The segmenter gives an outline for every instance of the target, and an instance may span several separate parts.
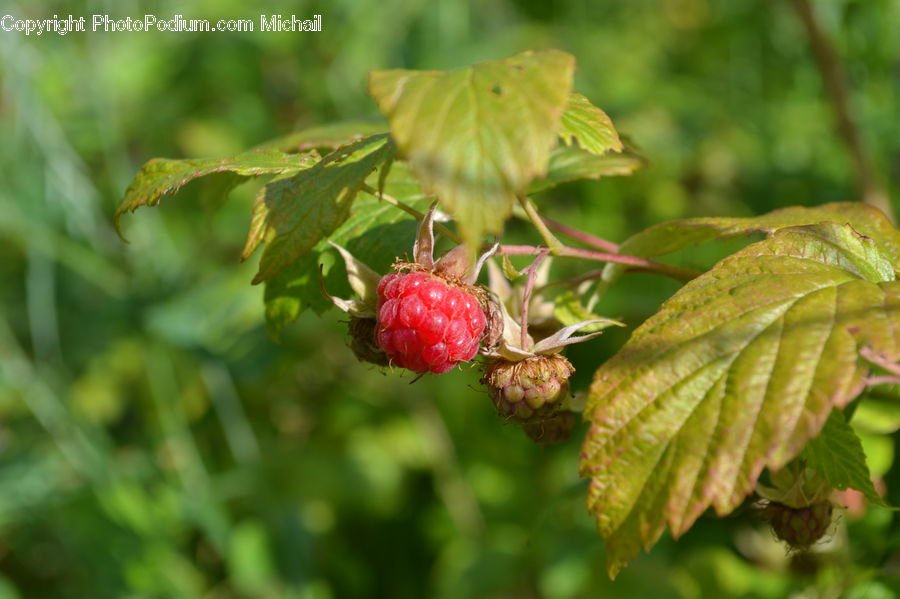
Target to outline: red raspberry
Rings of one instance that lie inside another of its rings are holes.
[[[378,315],[377,342],[393,364],[417,372],[429,371],[438,374],[450,371],[457,363],[471,360],[477,352],[485,326],[485,316],[477,298],[464,290],[450,285],[438,276],[423,272],[391,273],[384,276],[378,284]]]

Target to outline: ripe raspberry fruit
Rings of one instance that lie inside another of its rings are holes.
[[[832,521],[833,505],[829,500],[823,500],[802,508],[792,508],[777,502],[770,502],[765,509],[765,516],[769,519],[772,529],[777,537],[795,549],[805,550],[824,536]]]
[[[479,299],[462,286],[450,284],[443,278],[429,272],[416,271],[407,273],[389,273],[382,278],[377,287],[378,305],[377,343],[393,364],[420,373],[428,371],[436,374],[445,373],[459,363],[471,360],[477,352],[485,326],[485,316]]]
[[[493,360],[486,367],[482,382],[487,386],[490,398],[501,416],[520,423],[537,423],[555,414],[561,406],[569,391],[568,379],[575,370],[565,357],[558,354],[532,356],[520,361],[511,361],[501,358]]]

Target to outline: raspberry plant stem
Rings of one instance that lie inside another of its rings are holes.
[[[867,386],[884,385],[888,384],[891,385],[896,385],[900,384],[900,376],[888,375],[882,375],[880,376],[869,377],[865,379],[865,381]]]
[[[552,255],[579,258],[595,261],[620,263],[630,266],[632,271],[642,271],[664,275],[679,281],[686,282],[702,274],[695,271],[639,257],[566,246],[553,236],[545,223],[548,219],[541,217],[531,203],[526,198],[521,198],[522,205],[532,222],[547,240],[547,236],[554,241],[557,247],[547,247]],[[382,193],[367,184],[362,184],[361,190],[394,206],[421,221],[426,216],[421,212],[388,194]],[[610,248],[618,248],[615,244],[550,220],[557,229],[574,238],[594,246],[602,245]],[[500,245],[497,251],[497,255],[538,255],[543,248],[539,246],[516,245]],[[461,237],[442,224],[435,222],[433,228],[455,243],[462,243]]]
[[[617,244],[595,236],[585,232],[575,229],[546,217],[540,217],[548,227],[585,244],[607,252],[617,252],[619,248]]]
[[[550,252],[549,248],[541,248],[539,253],[533,262],[527,269],[527,279],[523,294],[521,314],[521,331],[520,346],[524,349],[530,349],[527,342],[528,336],[528,323],[529,305],[534,288],[534,284],[537,268]]]
[[[645,271],[664,275],[679,281],[686,282],[695,278],[702,273],[695,271],[639,257],[597,251],[564,246],[553,254],[557,256],[580,258],[594,261],[620,263],[632,267],[630,270]],[[540,252],[542,248],[538,246],[518,245],[503,245],[498,248],[498,255],[535,255]]]
[[[549,229],[542,218],[538,213],[536,208],[532,202],[523,196],[519,196],[518,199],[528,218],[538,231],[549,249],[554,253],[562,249],[564,246],[553,234]]]

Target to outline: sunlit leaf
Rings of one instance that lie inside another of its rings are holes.
[[[606,113],[594,105],[583,95],[576,93],[570,93],[566,108],[562,115],[559,134],[564,144],[570,146],[575,145],[595,155],[602,155],[610,151],[621,152],[623,145],[611,120]]]
[[[568,146],[559,146],[552,151],[547,173],[542,177],[533,181],[529,188],[529,193],[536,193],[566,182],[582,179],[597,179],[608,176],[628,176],[645,164],[644,160],[627,149],[620,153],[608,153],[601,155],[597,155],[576,147]]]
[[[122,215],[133,211],[142,206],[156,206],[163,197],[175,194],[181,187],[198,178],[219,173],[229,175],[224,186],[217,186],[217,193],[225,194],[233,187],[251,177],[260,175],[289,173],[304,170],[314,165],[319,157],[314,154],[287,154],[277,151],[249,151],[230,158],[213,159],[179,160],[159,158],[147,161],[127,189],[123,200],[114,217],[117,229]]]
[[[337,149],[314,166],[293,176],[280,179],[269,184],[260,192],[254,205],[252,222],[242,257],[246,260],[263,241],[266,245],[254,283],[262,282],[276,275],[309,252],[320,240],[329,235],[349,216],[352,203],[361,185],[371,173],[392,155],[393,148],[386,135],[376,135]]]
[[[525,193],[531,180],[546,173],[550,151],[558,141],[560,118],[568,100],[575,60],[566,53],[551,50],[523,53],[508,59],[480,63],[472,67],[445,72],[399,70],[377,71],[370,75],[369,92],[388,119],[392,138],[427,192],[435,194],[456,220],[465,239],[475,247],[486,232],[499,233],[517,195]]]
[[[626,345],[596,372],[585,414],[592,424],[582,452],[581,472],[590,479],[589,505],[602,535],[608,538],[608,570],[612,576],[643,546],[646,550],[657,541],[667,524],[675,537],[683,534],[710,505],[721,515],[729,513],[750,493],[762,468],[778,469],[798,454],[808,440],[819,433],[832,408],[844,406],[861,392],[868,366],[857,355],[865,345],[895,361],[900,357],[900,283],[895,282],[892,267],[873,240],[859,235],[850,226],[827,224],[779,229],[770,238],[754,244],[718,263],[713,269],[687,284],[636,330]]]

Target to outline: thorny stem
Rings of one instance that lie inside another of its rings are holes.
[[[617,252],[619,248],[617,244],[576,229],[570,227],[546,217],[542,216],[541,218],[548,227],[576,240],[596,248],[609,252]]]
[[[521,314],[521,330],[520,347],[527,350],[528,326],[528,320],[529,306],[533,290],[536,273],[538,267],[547,256],[550,251],[548,248],[542,248],[537,256],[530,266],[526,269],[528,274],[525,287],[523,291],[523,296]]]
[[[631,270],[641,270],[661,274],[680,281],[687,282],[702,274],[695,271],[643,258],[638,257],[564,246],[553,254],[557,256],[580,258],[594,261],[620,263],[632,267]],[[535,255],[541,251],[541,247],[522,245],[505,245],[498,247],[498,255]]]
[[[850,155],[854,167],[857,191],[863,201],[882,210],[892,223],[896,221],[887,193],[877,175],[870,157],[866,152],[858,128],[851,112],[848,88],[838,55],[830,41],[818,24],[813,8],[809,0],[792,0],[793,6],[803,24],[837,120],[838,132]]]
[[[530,200],[523,196],[519,196],[519,201],[529,219],[541,235],[550,251],[554,253],[565,247],[553,234],[549,229],[533,204]]]

